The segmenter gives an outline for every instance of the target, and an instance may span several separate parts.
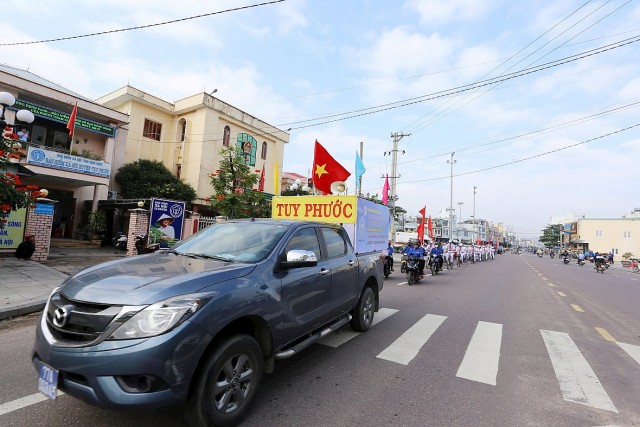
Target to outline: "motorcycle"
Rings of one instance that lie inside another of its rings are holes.
[[[543,254],[540,252],[536,254],[539,256],[537,257],[542,258]]]
[[[567,255],[563,257],[563,263],[565,264],[569,264],[570,262],[570,257]]]
[[[585,265],[585,261],[582,259],[578,259],[578,262],[577,262],[580,267],[581,265],[581,267]]]
[[[441,261],[442,257],[439,255],[434,254],[430,254],[429,261],[429,266],[431,270],[433,276],[437,275],[437,274],[441,269]]]
[[[407,261],[408,257],[407,255],[403,255],[401,259],[401,273],[406,273]]]
[[[555,254],[553,253],[555,252],[550,252],[549,254],[551,259],[554,259]]]
[[[604,261],[600,261],[596,260],[595,262],[595,266],[596,272],[604,273],[604,271],[608,268],[608,264],[603,260]]]
[[[388,278],[391,272],[392,262],[393,260],[391,256],[386,255],[385,258],[383,266],[384,277],[387,278]]]
[[[407,257],[405,270],[407,275],[407,281],[410,286],[418,282],[421,278],[419,267],[419,263],[420,259],[413,257]]]
[[[160,243],[148,244],[148,234],[143,235],[139,234],[135,236],[135,240],[134,244],[138,255],[151,253],[156,251],[160,249]]]
[[[128,239],[126,235],[122,232],[117,232],[115,236],[113,237],[112,242],[113,246],[118,249],[125,250],[127,250],[127,245]]]

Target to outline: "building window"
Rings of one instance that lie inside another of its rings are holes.
[[[598,237],[602,237],[602,231],[595,231],[595,236]]]
[[[228,147],[230,142],[230,128],[229,126],[225,126],[223,136],[223,146]]]
[[[267,142],[263,141],[262,146],[261,154],[261,158],[262,160],[266,160],[267,156]]]
[[[186,120],[184,119],[180,119],[179,121],[180,141],[180,142],[184,142],[186,138]]]
[[[622,237],[631,237],[631,235],[630,231],[628,232],[623,232],[624,236]]]
[[[157,122],[152,121],[148,119],[145,119],[143,133],[143,137],[153,139],[160,142],[161,138],[162,124]]]

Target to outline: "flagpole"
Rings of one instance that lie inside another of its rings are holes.
[[[360,175],[360,176],[358,179],[358,188],[357,195],[360,197],[362,197],[362,175]],[[361,140],[360,145],[360,160],[363,161],[363,143]]]

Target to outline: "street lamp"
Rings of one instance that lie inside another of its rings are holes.
[[[15,103],[15,97],[11,93],[5,92],[0,92],[0,104],[2,108],[0,115],[0,129],[4,130],[4,128],[8,126],[14,128],[25,124],[29,124],[33,122],[35,118],[32,112],[28,110],[18,110],[15,116],[17,121],[22,123],[10,125],[6,122],[5,117],[5,112],[7,107],[12,107]]]
[[[455,152],[451,152],[451,159],[447,161],[451,166],[450,169],[451,169],[450,178],[450,196],[449,219],[449,242],[453,241],[452,240],[453,226],[452,222],[453,216],[452,207],[453,201],[452,203],[453,197],[453,165],[457,162],[453,159]]]
[[[457,202],[458,206],[459,206],[459,210],[458,223],[461,223],[462,221],[461,209],[461,205],[465,204],[462,202]]]

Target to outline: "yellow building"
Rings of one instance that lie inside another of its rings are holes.
[[[636,257],[640,256],[640,217],[632,218],[598,219],[585,218],[577,220],[577,231],[579,240],[587,243],[590,251],[607,253],[613,251],[614,255],[619,257],[628,252],[632,253]]]
[[[274,194],[274,175],[276,164],[282,168],[285,144],[289,142],[289,134],[246,113],[204,92],[171,103],[132,87],[126,86],[96,100],[100,104],[129,115],[128,136],[125,145],[115,148],[114,161],[116,170],[123,165],[140,159],[155,160],[161,162],[178,177],[195,188],[199,200],[193,201],[195,211],[206,209],[206,199],[213,195],[210,173],[215,173],[219,164],[219,152],[223,147],[235,146],[243,151],[247,164],[259,175],[264,168],[264,192]],[[117,183],[111,182],[111,188],[117,190]]]

